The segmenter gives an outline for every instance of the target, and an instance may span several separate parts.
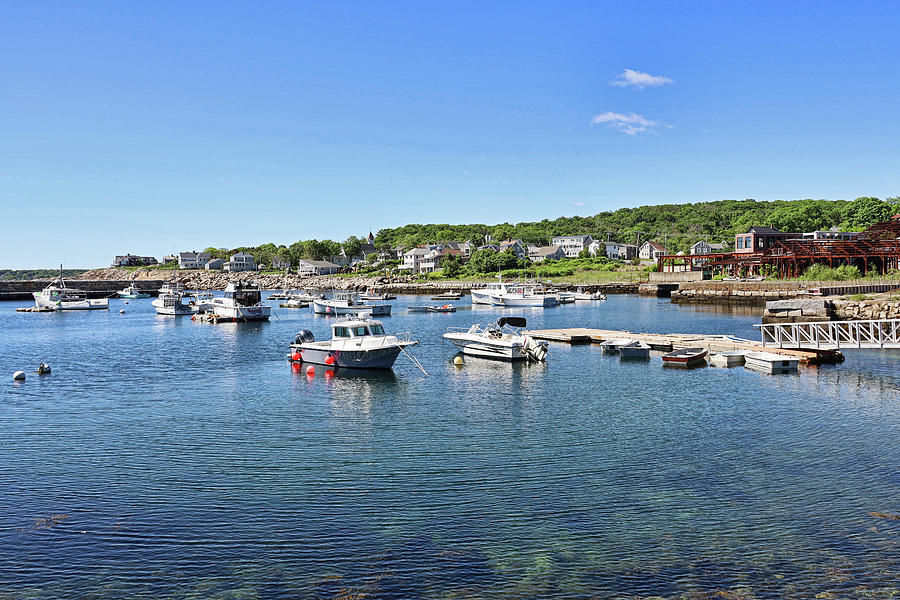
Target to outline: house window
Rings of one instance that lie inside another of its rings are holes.
[[[743,239],[742,237],[738,237],[736,241],[736,249],[742,249],[743,247]]]
[[[764,245],[764,240],[767,238],[760,237],[758,240],[758,246],[759,248],[763,248],[765,244]]]

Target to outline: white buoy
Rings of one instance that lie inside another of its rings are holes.
[[[462,357],[458,356],[457,355],[454,359],[454,365],[458,366],[462,366],[463,365],[463,361]]]
[[[25,372],[20,370],[13,373],[13,379],[17,381],[23,381],[27,378]]]
[[[125,314],[125,312],[126,312],[124,308],[122,308],[121,310],[120,308],[119,314]]]
[[[126,300],[125,299],[124,304],[128,305],[126,304],[129,304],[129,302],[130,301]]]

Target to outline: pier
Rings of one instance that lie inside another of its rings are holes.
[[[559,329],[530,330],[526,333],[537,340],[573,344],[585,344],[600,343],[608,339],[627,338],[646,343],[654,350],[667,352],[690,347],[700,347],[716,352],[735,351],[772,352],[772,345],[765,346],[760,342],[724,335],[707,334],[655,333],[644,333],[586,328],[565,328]],[[835,349],[828,348],[816,349],[788,349],[778,348],[777,353],[796,358],[803,364],[821,364],[834,363],[843,361],[843,355]]]

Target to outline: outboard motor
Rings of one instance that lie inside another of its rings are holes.
[[[548,353],[548,346],[547,342],[534,340],[528,337],[524,348],[529,359],[538,362],[544,361]]]
[[[310,343],[315,341],[314,335],[311,331],[307,329],[303,329],[298,332],[295,339],[295,344]]]

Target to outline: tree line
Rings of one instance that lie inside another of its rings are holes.
[[[533,222],[487,224],[410,224],[395,228],[385,228],[376,233],[375,246],[381,252],[400,246],[408,248],[421,244],[457,241],[483,245],[487,235],[494,241],[517,239],[540,245],[549,245],[551,237],[566,235],[591,235],[596,238],[623,243],[641,243],[648,240],[665,241],[669,252],[688,251],[691,244],[703,239],[713,242],[732,242],[735,234],[746,232],[752,226],[772,226],[785,232],[805,232],[836,227],[843,231],[859,231],[900,211],[900,195],[883,200],[873,197],[860,197],[852,201],[808,199],[789,201],[726,200],[684,204],[650,205],[602,212],[592,216],[563,217]],[[325,260],[340,253],[343,246],[347,255],[357,255],[363,240],[356,236],[351,236],[342,242],[314,239],[297,241],[289,245],[266,244],[228,249],[206,248],[215,258],[227,258],[238,250],[252,254],[258,263],[270,265],[275,257],[296,264],[301,259]],[[479,262],[493,260],[479,256]],[[489,271],[494,265],[484,264]]]

